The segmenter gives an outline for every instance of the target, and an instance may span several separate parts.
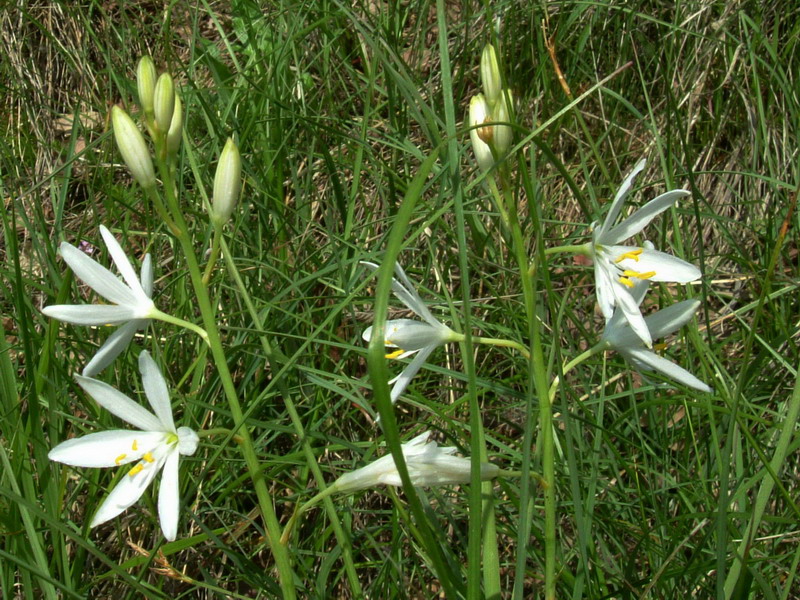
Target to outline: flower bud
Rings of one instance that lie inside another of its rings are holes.
[[[500,70],[495,49],[491,44],[487,44],[483,50],[481,58],[480,68],[481,78],[485,96],[490,107],[493,108],[500,98],[502,82]]]
[[[510,147],[513,140],[513,129],[508,125],[497,125],[493,127],[494,131],[492,141],[493,147],[499,159],[506,155]],[[500,99],[495,105],[493,113],[493,120],[497,122],[510,122],[510,110],[512,99],[510,90],[503,90]]]
[[[211,219],[220,226],[228,221],[235,207],[241,188],[241,159],[239,151],[232,137],[228,139],[220,156],[215,175],[214,181]]]
[[[115,140],[123,159],[135,180],[145,189],[154,186],[156,181],[151,156],[144,138],[129,115],[118,106],[113,106],[112,111],[112,123]]]
[[[479,166],[483,171],[487,171],[494,165],[494,159],[490,147],[485,139],[491,142],[493,128],[488,126],[474,128],[470,130],[470,136],[472,143],[475,156]],[[486,122],[488,115],[488,107],[483,94],[478,94],[472,98],[470,103],[468,124],[471,127],[482,124]]]
[[[169,130],[171,124],[174,111],[175,99],[175,93],[172,77],[167,73],[162,73],[159,77],[155,86],[154,99],[154,111],[157,130],[164,134]]]
[[[180,145],[181,140],[183,119],[182,116],[182,103],[179,96],[175,93],[173,114],[167,137],[167,151],[168,155],[174,155],[177,151]]]
[[[152,60],[149,56],[145,56],[140,59],[137,68],[137,83],[139,102],[148,121],[154,119],[154,94],[156,82],[156,72],[154,64]]]

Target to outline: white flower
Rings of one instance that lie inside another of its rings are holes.
[[[646,348],[640,337],[635,333],[621,310],[617,308],[612,317],[607,323],[602,339],[608,347],[617,351],[638,370],[658,372],[679,382],[688,387],[709,393],[712,389],[696,377],[681,367]],[[643,319],[653,339],[659,339],[676,331],[691,319],[701,304],[697,299],[678,302]],[[639,306],[649,285],[645,280],[637,283],[631,292],[632,300]]]
[[[109,270],[93,260],[82,251],[65,242],[60,245],[60,252],[65,261],[78,277],[113,305],[55,305],[46,307],[42,310],[47,316],[78,325],[123,325],[112,334],[83,371],[84,376],[91,377],[103,370],[126,348],[137,330],[145,328],[151,318],[159,314],[151,298],[153,287],[153,267],[149,254],[144,256],[140,281],[121,246],[107,228],[101,225],[100,231],[115,265],[124,278],[124,283]]]
[[[457,449],[453,447],[439,447],[435,441],[429,441],[430,433],[426,432],[401,446],[411,482],[416,486],[450,485],[470,482],[470,459],[453,456]],[[390,452],[366,466],[341,476],[333,485],[339,492],[348,493],[382,484],[386,485],[401,486],[402,482],[391,453]],[[481,480],[491,480],[500,472],[500,468],[490,463],[481,463]]]
[[[163,467],[158,502],[159,521],[165,538],[170,541],[176,538],[179,512],[179,455],[194,455],[199,441],[198,435],[188,427],[175,428],[166,381],[147,352],[143,351],[139,358],[143,387],[154,414],[107,384],[87,377],[75,376],[78,383],[102,407],[141,431],[111,430],[68,440],[56,446],[48,455],[51,460],[78,467],[105,468],[137,462],[104,500],[89,526],[94,527],[115,517],[135,503]]]
[[[617,226],[612,226],[618,216],[635,177],[646,165],[643,158],[625,179],[615,197],[603,224],[594,230],[590,250],[594,263],[598,301],[600,308],[607,321],[611,318],[616,308],[621,310],[634,332],[648,347],[652,347],[652,339],[637,304],[633,300],[630,292],[636,280],[685,283],[698,279],[702,273],[694,266],[673,256],[647,248],[618,245],[622,241],[638,233],[656,216],[673,205],[679,198],[689,195],[689,191],[681,189],[669,191],[652,200]]]
[[[393,404],[400,396],[431,353],[439,346],[452,341],[461,341],[463,337],[439,321],[433,316],[419,296],[400,265],[396,263],[395,270],[396,277],[392,281],[392,289],[396,297],[411,310],[425,321],[407,319],[386,320],[385,333],[384,345],[398,349],[386,355],[387,358],[404,358],[416,353],[417,355],[401,374],[389,382],[393,387],[391,391],[391,400]],[[371,326],[364,331],[362,336],[365,341],[370,342],[372,331]],[[377,264],[362,261],[361,263],[373,270],[379,269]]]

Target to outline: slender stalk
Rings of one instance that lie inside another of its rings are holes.
[[[525,346],[518,342],[500,338],[489,338],[473,336],[472,338],[473,342],[496,346],[513,348],[522,354],[526,359],[530,359],[530,352]]]
[[[201,327],[192,323],[168,314],[156,309],[156,310],[151,316],[151,318],[182,327],[197,333],[206,344],[209,344],[209,340],[208,333]]]
[[[214,234],[212,242],[211,254],[206,265],[202,280],[205,286],[208,286],[215,265],[220,255],[220,241],[222,233],[222,227],[215,223],[214,226]]]
[[[234,423],[233,429],[242,437],[239,446],[253,484],[267,531],[267,539],[274,557],[279,576],[280,584],[285,600],[293,600],[296,596],[293,572],[287,549],[279,541],[281,532],[269,491],[260,469],[258,459],[250,432],[246,426],[244,416],[227,362],[227,358],[220,336],[215,315],[208,291],[205,285],[186,222],[177,201],[174,182],[169,169],[163,160],[158,160],[159,170],[162,176],[167,204],[175,224],[175,234],[181,246],[207,334],[209,346],[216,366]]]

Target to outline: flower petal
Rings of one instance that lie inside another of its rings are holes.
[[[675,282],[684,284],[695,280],[701,277],[701,271],[692,264],[666,253],[644,247],[635,259],[622,257],[626,254],[630,254],[632,250],[638,250],[627,246],[611,246],[606,248],[610,261],[616,264],[620,268],[633,270],[640,273],[654,273],[649,279],[653,281]]]
[[[391,401],[393,405],[406,389],[412,379],[417,373],[425,362],[436,346],[430,346],[422,348],[412,361],[395,380],[394,386],[391,391]]]
[[[669,360],[649,351],[642,349],[632,349],[622,353],[626,358],[630,359],[634,364],[638,363],[645,366],[649,369],[660,373],[688,387],[705,392],[711,392],[711,388],[686,370]]]
[[[129,306],[101,305],[92,304],[90,305],[53,305],[42,308],[42,312],[49,317],[66,322],[78,325],[115,325],[127,322],[137,317],[136,311]]]
[[[646,159],[641,159],[626,177],[617,192],[606,217],[603,223],[596,232],[596,239],[601,243],[605,243],[604,236],[613,224],[617,217],[624,203],[626,197],[632,185],[634,179],[643,169],[646,163]]]
[[[158,511],[161,528],[164,536],[168,541],[174,541],[177,535],[179,515],[179,454],[176,450],[168,454],[163,467],[158,500]]]
[[[634,333],[640,338],[648,348],[652,347],[652,337],[637,304],[631,296],[626,287],[619,283],[613,282],[612,287],[617,309],[622,311],[623,314]]]
[[[626,219],[620,224],[604,233],[602,243],[607,244],[616,244],[634,235],[643,229],[658,215],[669,208],[680,198],[690,195],[689,191],[681,189],[677,189],[662,194],[649,202]]]
[[[614,278],[617,274],[616,269],[612,266],[602,257],[596,255],[594,263],[597,299],[600,310],[608,322],[614,314],[614,309],[616,301],[614,291]]]
[[[141,461],[128,472],[123,477],[103,502],[90,523],[92,528],[105,522],[117,516],[136,502],[153,480],[165,461],[167,452],[166,446],[161,446],[162,451],[154,458],[153,462]],[[141,465],[141,470],[137,471]]]
[[[139,356],[139,367],[142,377],[142,382],[145,394],[149,402],[160,422],[162,431],[176,432],[173,419],[170,398],[167,384],[160,370],[147,351],[142,351]]]
[[[147,297],[152,298],[154,277],[152,259],[149,253],[144,256],[141,269],[141,286]]]
[[[157,417],[116,389],[105,383],[91,378],[76,375],[75,379],[88,394],[99,404],[111,413],[143,431],[163,431],[161,422]]]
[[[73,438],[59,444],[49,452],[48,459],[75,467],[98,468],[107,468],[127,464],[141,459],[143,455],[151,451],[165,441],[165,433],[121,430],[110,430],[91,434],[78,438]]]
[[[685,324],[690,321],[701,304],[699,300],[695,299],[691,299],[674,304],[644,318],[653,339],[658,339],[666,336],[676,331]]]
[[[108,301],[121,305],[134,305],[136,301],[136,294],[110,271],[70,244],[63,242],[60,246],[60,252],[65,261],[79,279],[88,285]]]
[[[87,365],[83,368],[82,375],[85,377],[93,377],[104,369],[113,362],[116,357],[127,347],[138,329],[146,327],[150,320],[140,320],[132,320],[122,325],[112,333]]]
[[[100,232],[104,240],[112,259],[118,270],[134,294],[138,296],[146,296],[145,292],[127,256],[117,240],[104,225],[100,225]]]

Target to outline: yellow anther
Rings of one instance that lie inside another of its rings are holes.
[[[405,351],[401,349],[397,350],[385,355],[385,358],[389,359],[393,359],[398,357],[402,355]]]
[[[619,263],[624,260],[627,259],[633,260],[637,262],[639,261],[639,256],[643,253],[643,249],[636,249],[625,253],[619,256],[615,261],[615,263]]]
[[[144,466],[140,463],[135,466],[129,471],[128,475],[132,477],[136,475],[141,472],[144,468]]]
[[[142,459],[149,463],[153,463],[154,461],[154,459],[151,453],[149,452],[143,455]]]
[[[667,347],[668,347],[666,343],[657,343],[659,344],[654,344],[653,349],[654,351],[661,352],[665,351]]]
[[[133,443],[132,444],[132,449],[133,451],[137,451],[138,449],[138,441],[134,439]]]
[[[630,270],[624,270],[622,274],[626,277],[632,277],[644,280],[645,279],[649,279],[656,275],[655,271],[646,272],[642,273]]]
[[[630,288],[634,288],[634,284],[629,278],[625,277],[619,277],[619,282],[626,286]]]
[[[118,467],[120,465],[122,461],[126,458],[127,455],[123,453],[124,454],[121,454],[117,457],[115,459],[115,463]]]

